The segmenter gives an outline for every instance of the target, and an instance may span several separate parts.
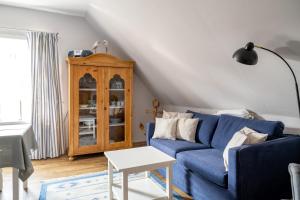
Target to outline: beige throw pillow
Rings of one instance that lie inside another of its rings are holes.
[[[193,113],[188,113],[172,112],[168,112],[164,110],[163,109],[163,114],[162,118],[168,119],[173,118],[191,118],[193,117]]]
[[[228,143],[224,150],[223,154],[224,164],[226,171],[228,171],[228,153],[230,148],[241,146],[245,144],[255,144],[263,142],[267,139],[268,134],[265,134],[259,133],[247,127],[244,127],[244,128],[234,134],[230,141]]]
[[[164,110],[163,109],[163,114],[162,118],[166,119],[175,118],[177,117],[177,112],[168,112]]]
[[[199,120],[198,118],[193,119],[181,118],[182,119],[178,119],[177,124],[176,138],[192,142],[195,142],[195,138],[196,130]]]
[[[176,138],[176,131],[177,123],[178,119],[177,118],[169,119],[160,118],[156,118],[155,129],[154,134],[152,138],[168,139],[175,140]]]

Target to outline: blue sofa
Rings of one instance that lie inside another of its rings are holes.
[[[217,116],[204,114],[193,112],[195,118],[200,118],[196,133],[196,143],[180,140],[152,139],[155,127],[154,123],[147,123],[147,144],[156,148],[175,158],[176,162],[173,167],[174,172],[173,179],[173,183],[183,191],[190,195],[196,200],[206,200],[249,199],[249,200],[290,198],[291,194],[290,179],[288,171],[288,164],[292,162],[300,163],[300,137],[294,136],[283,136],[283,132],[284,126],[282,122],[276,121],[252,120],[226,115]],[[246,126],[255,130],[269,135],[267,141],[259,144],[251,145],[244,145],[240,147],[233,148],[229,150],[229,170],[225,171],[222,154],[224,149],[234,133]],[[158,172],[165,177],[165,169],[159,169]]]

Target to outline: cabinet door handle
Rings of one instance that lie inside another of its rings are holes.
[[[104,106],[104,110],[107,110],[107,108],[108,107]]]

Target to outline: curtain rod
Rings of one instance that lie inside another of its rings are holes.
[[[60,34],[56,32],[57,33],[53,32],[44,31],[36,30],[28,29],[18,28],[4,27],[0,27],[0,29],[14,30],[19,31],[34,32],[44,32],[51,33]]]

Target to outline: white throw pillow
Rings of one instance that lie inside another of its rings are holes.
[[[178,119],[177,124],[176,138],[181,139],[192,142],[195,142],[196,129],[198,124],[199,120],[198,118],[193,119],[181,118],[182,119]]]
[[[245,143],[247,139],[247,135],[246,135],[242,133],[240,132],[242,131],[237,131],[239,132],[236,132],[226,146],[224,150],[223,155],[225,170],[228,171],[228,157],[229,157],[228,153],[230,148],[232,148],[240,146],[244,144],[245,144]]]
[[[193,117],[193,113],[188,113],[172,112],[168,112],[164,110],[163,109],[163,114],[162,118],[168,119],[173,118],[191,118]]]
[[[156,118],[155,129],[154,134],[152,138],[156,138],[167,139],[175,140],[176,138],[176,131],[177,123],[178,119],[177,118],[169,119],[160,118]]]
[[[216,114],[216,115],[220,115],[224,114],[240,117],[248,119],[254,119],[254,115],[251,113],[246,109],[233,109],[229,110],[219,110]]]
[[[226,146],[223,153],[224,165],[227,172],[228,170],[228,153],[230,148],[241,146],[245,144],[255,144],[263,142],[267,139],[268,134],[265,134],[259,133],[247,127],[244,127],[244,128],[234,134],[233,136]]]

